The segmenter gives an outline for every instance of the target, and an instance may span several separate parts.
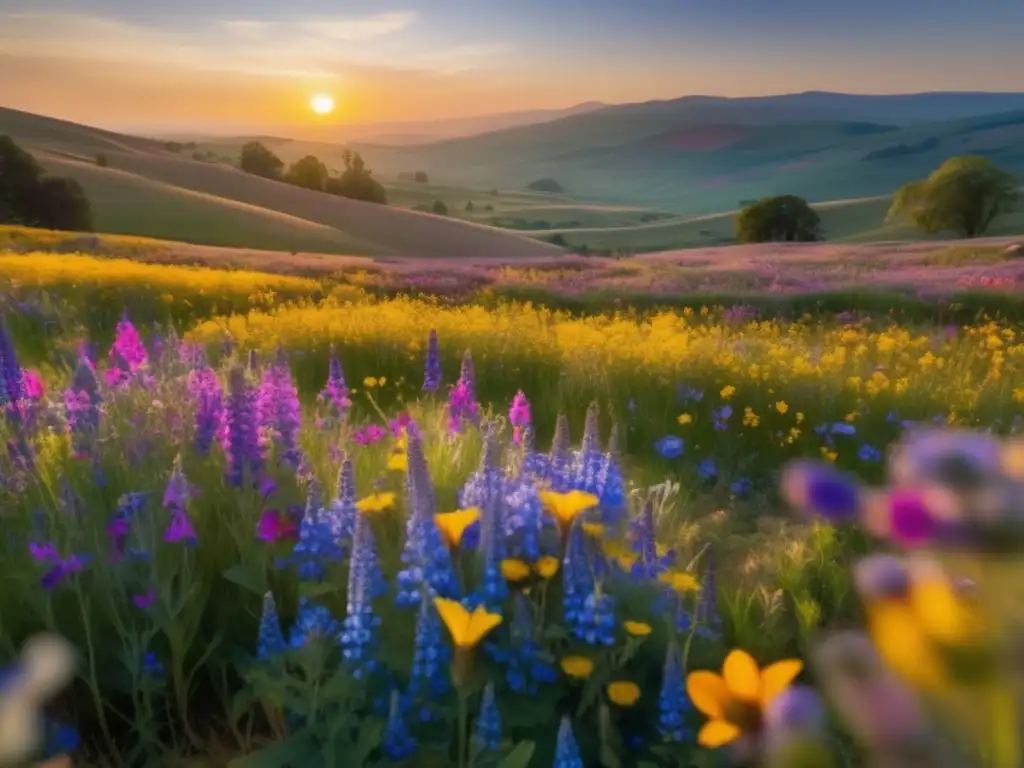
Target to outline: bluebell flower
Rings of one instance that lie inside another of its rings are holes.
[[[593,593],[596,587],[593,572],[586,549],[583,530],[578,522],[573,525],[568,534],[563,562],[563,604],[564,618],[567,628],[574,632],[584,626],[584,608],[587,597]]]
[[[290,643],[293,648],[298,649],[317,638],[332,639],[338,634],[338,623],[327,607],[305,598],[300,598],[299,608],[295,623],[290,632]]]
[[[529,562],[536,561],[541,555],[541,536],[546,520],[536,484],[532,477],[523,474],[509,482],[505,491],[505,513],[503,517],[503,536],[506,541],[508,556],[525,560]]]
[[[579,617],[573,628],[573,633],[576,638],[592,646],[599,645],[610,646],[614,644],[615,640],[614,632],[616,624],[615,609],[615,600],[598,585],[584,600]]]
[[[258,476],[263,464],[263,454],[258,432],[258,419],[256,393],[247,383],[244,371],[236,366],[229,374],[229,396],[226,410],[228,467],[227,476],[228,484],[241,489],[246,477],[252,482]]]
[[[268,591],[263,597],[263,606],[259,626],[257,645],[257,658],[262,660],[276,656],[284,652],[286,648],[286,643],[279,619],[275,601],[272,593]]]
[[[303,581],[320,582],[324,579],[328,564],[339,562],[344,555],[333,533],[331,523],[327,516],[322,511],[310,511],[304,514],[299,525],[299,539],[296,543],[289,558],[283,561],[283,565],[290,563],[297,566],[298,577]]]
[[[399,696],[397,691],[393,691],[389,715],[383,732],[381,745],[388,759],[395,762],[403,761],[415,754],[418,745],[408,729],[398,700]]]
[[[505,500],[505,480],[500,465],[500,448],[492,425],[488,430],[481,467],[468,481],[460,494],[460,507],[465,508],[475,507],[480,510],[480,538],[478,550],[481,560],[482,576],[478,591],[470,597],[470,606],[485,605],[490,611],[499,611],[509,594],[506,582],[500,570],[500,564],[506,555],[506,543],[504,535]]]
[[[446,642],[442,623],[432,600],[424,598],[421,603],[415,634],[413,660],[410,675],[410,693],[428,699],[434,699],[446,695],[450,689],[449,666],[451,655],[450,645]]]
[[[553,768],[580,768],[584,766],[576,740],[574,736],[570,720],[567,716],[563,716],[559,728],[556,746],[556,753]]]
[[[678,645],[671,642],[667,650],[663,670],[662,683],[659,695],[659,713],[658,730],[667,742],[678,743],[691,740],[693,733],[686,725],[686,720],[693,708],[687,693]]]
[[[474,736],[481,748],[486,751],[496,751],[500,748],[502,732],[500,714],[495,695],[493,682],[488,682],[483,691],[481,706],[476,719]]]
[[[654,517],[654,508],[652,502],[646,501],[642,506],[638,516],[632,521],[630,534],[633,546],[638,555],[634,570],[639,576],[649,579],[655,578],[659,571],[656,544],[656,527]]]
[[[353,463],[349,457],[345,456],[342,460],[337,479],[336,497],[326,508],[324,512],[325,517],[331,529],[332,536],[340,544],[351,542],[358,512],[356,505],[356,492]]]
[[[683,439],[673,435],[666,435],[655,442],[655,449],[662,458],[669,460],[679,458],[684,454],[685,448],[685,443]]]
[[[571,442],[571,436],[568,420],[565,414],[559,414],[556,420],[555,430],[547,463],[547,475],[545,479],[553,491],[564,492],[569,489],[569,479],[567,475],[570,467],[571,458],[570,454]]]

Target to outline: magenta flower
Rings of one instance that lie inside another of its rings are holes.
[[[155,589],[151,588],[148,591],[142,594],[136,595],[132,598],[135,605],[142,609],[148,608],[156,600],[156,593]]]
[[[524,393],[520,389],[513,399],[509,414],[511,423],[513,427],[513,442],[518,446],[522,440],[522,433],[525,428],[531,425],[532,421],[530,405]]]
[[[907,549],[925,546],[933,541],[938,531],[937,522],[926,505],[920,493],[909,490],[897,490],[892,493],[888,500],[890,531],[891,539],[898,545]]]
[[[22,369],[22,379],[25,397],[31,400],[40,400],[45,394],[45,386],[41,376],[36,370]]]
[[[386,430],[375,424],[371,424],[363,428],[355,430],[353,434],[353,439],[361,445],[366,446],[373,444],[383,438],[386,434]]]
[[[55,546],[52,542],[41,543],[29,542],[29,551],[31,555],[37,562],[53,564],[60,562],[61,558]]]
[[[67,577],[80,572],[90,558],[87,556],[71,555],[67,559],[63,560],[58,559],[46,573],[40,578],[40,584],[44,589],[51,590]]]
[[[400,437],[403,430],[405,430],[412,422],[412,417],[406,412],[398,413],[395,419],[389,421],[389,427],[392,433],[396,437]]]
[[[176,543],[183,542],[187,545],[192,545],[196,543],[197,537],[193,526],[187,514],[184,510],[178,509],[172,513],[170,522],[164,533],[163,539],[169,543]]]
[[[276,510],[267,510],[262,515],[257,527],[257,538],[270,543],[274,543],[284,540],[297,538],[298,528],[295,522],[291,517]]]

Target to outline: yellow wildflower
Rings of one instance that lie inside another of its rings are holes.
[[[1012,397],[1015,402],[1020,403],[1024,403],[1024,387],[1020,387],[1012,390]]]
[[[503,576],[506,580],[514,583],[522,581],[529,577],[530,573],[530,568],[525,562],[519,559],[503,559],[500,564],[500,569]]]
[[[609,699],[618,706],[629,707],[634,705],[639,700],[641,693],[639,686],[632,682],[624,681],[619,681],[611,683],[607,687],[607,694]]]
[[[804,420],[804,414],[801,412],[797,412],[795,418],[796,418],[796,422],[797,424],[801,424]]]
[[[448,629],[456,648],[465,650],[475,648],[490,631],[502,623],[502,615],[489,613],[483,605],[479,606],[471,613],[458,601],[445,598],[434,598],[434,603],[442,620]]]
[[[598,523],[594,523],[586,522],[582,524],[582,528],[585,534],[593,538],[603,538],[605,531],[605,525]]]
[[[577,490],[564,493],[549,491],[540,491],[541,500],[549,514],[553,516],[564,530],[568,529],[577,517],[583,512],[596,506],[599,500],[595,495]]]
[[[747,652],[738,649],[732,651],[725,660],[721,674],[708,671],[694,671],[687,676],[687,692],[694,706],[709,718],[698,734],[698,743],[705,747],[714,748],[731,742],[759,727],[766,707],[780,694],[786,690],[804,667],[800,660],[785,660],[774,663],[761,670],[756,662]]]
[[[403,472],[408,470],[408,461],[406,453],[394,453],[389,456],[387,464],[387,469],[394,471],[401,471]]]
[[[727,385],[720,391],[720,395],[723,399],[727,400],[733,396],[736,392],[736,388],[731,385]]]
[[[693,417],[689,414],[685,413],[681,414],[677,417],[677,422],[681,425],[687,425],[693,423]],[[1024,392],[1024,390],[1021,391]]]
[[[675,591],[679,593],[695,591],[700,587],[695,577],[691,573],[680,571],[672,571],[660,574],[658,578],[662,582],[668,585]]]
[[[624,621],[623,626],[628,634],[635,636],[646,636],[652,633],[652,628],[648,623],[633,621]]]
[[[847,423],[851,423],[855,422],[859,414],[856,412],[852,412],[844,415],[844,421]]]
[[[538,574],[544,579],[550,579],[557,573],[560,567],[560,563],[559,559],[553,556],[543,556],[534,563],[534,568]]]
[[[378,380],[374,377],[366,377],[363,381],[363,386],[369,389],[375,388],[378,384]]]
[[[788,404],[784,401],[779,401],[775,403],[775,408],[779,414],[783,415],[787,413],[789,409]]]
[[[623,552],[618,554],[615,559],[624,572],[630,572],[635,564],[638,558],[636,554],[631,552]]]
[[[1024,439],[1018,438],[1005,443],[1001,453],[1002,467],[1006,475],[1017,480],[1024,480]]]
[[[378,378],[377,382],[377,386],[379,387],[383,387],[386,385],[387,381],[386,377],[382,377],[384,376]]]
[[[474,507],[451,512],[435,514],[434,520],[448,546],[454,548],[459,546],[463,535],[467,528],[480,519],[479,510]]]
[[[560,663],[562,670],[569,676],[575,678],[584,679],[588,678],[593,671],[594,665],[592,660],[583,656],[573,655],[564,657]]]
[[[375,493],[361,499],[355,504],[358,511],[364,514],[373,514],[382,512],[393,507],[396,499],[396,494],[392,492],[384,492],[380,493]]]

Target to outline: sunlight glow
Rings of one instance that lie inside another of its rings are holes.
[[[310,100],[310,107],[316,114],[323,115],[329,114],[334,110],[335,104],[332,95],[320,93],[312,96]]]

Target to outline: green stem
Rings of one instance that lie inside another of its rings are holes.
[[[467,743],[468,737],[468,696],[460,692],[458,696],[458,759],[457,763],[459,768],[467,768],[468,747]]]
[[[992,768],[1016,768],[1021,765],[1021,755],[1020,732],[1017,715],[1017,710],[1012,692],[1004,686],[999,685],[992,692],[990,696],[991,712],[990,710],[991,745],[989,758]]]

